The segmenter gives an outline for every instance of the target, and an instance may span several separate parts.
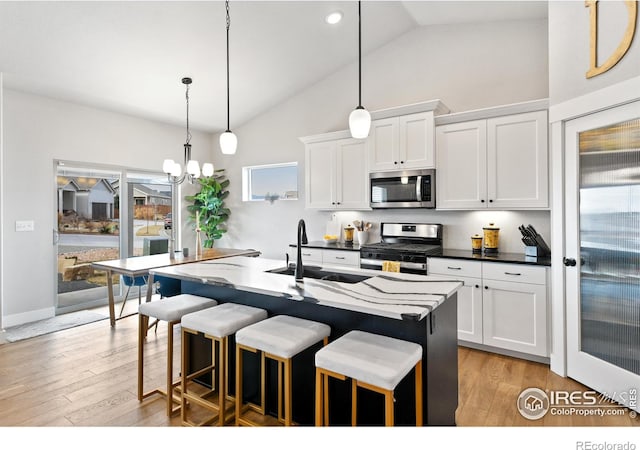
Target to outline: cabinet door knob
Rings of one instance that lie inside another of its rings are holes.
[[[479,288],[479,285],[477,284],[476,283],[475,288]]]
[[[401,164],[404,164],[404,161],[400,161]]]
[[[342,202],[337,202],[338,205],[342,204],[340,203]]]
[[[394,161],[394,164],[398,164],[398,162],[396,161]]]
[[[494,201],[491,199],[488,201],[491,203]]]
[[[483,199],[480,201],[483,203],[486,201]]]
[[[488,286],[484,286],[484,289],[487,290],[490,288]]]
[[[332,202],[332,205],[335,205],[336,203],[337,202]]]

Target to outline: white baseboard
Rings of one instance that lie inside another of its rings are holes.
[[[2,322],[3,328],[7,328],[27,323],[46,319],[51,318],[55,316],[55,308],[53,307],[32,311],[11,315],[4,316]]]

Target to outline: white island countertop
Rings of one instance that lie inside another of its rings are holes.
[[[303,282],[296,283],[293,275],[267,272],[270,270],[287,267],[285,261],[256,257],[239,256],[210,261],[156,269],[149,271],[155,276],[162,276],[197,282],[214,286],[227,287],[242,291],[272,296],[288,298],[294,301],[308,301],[324,306],[338,308],[397,319],[421,320],[464,285],[461,281],[444,280],[436,276],[386,272],[348,267],[324,266],[322,270],[344,274],[371,276],[371,278],[355,283],[324,280],[305,277]]]

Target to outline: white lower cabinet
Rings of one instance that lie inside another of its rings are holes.
[[[546,268],[517,264],[479,262],[441,258],[429,258],[428,274],[461,281],[465,284],[458,292],[458,336],[459,340],[542,357],[548,357],[547,332],[547,297]],[[457,276],[458,273],[465,275],[470,273],[477,276]]]
[[[360,265],[359,251],[343,250],[335,250],[307,247],[303,247],[301,251],[302,260],[303,264],[319,266],[350,266],[359,267]],[[297,256],[297,248],[294,246],[289,247],[289,252],[290,261],[295,263]]]

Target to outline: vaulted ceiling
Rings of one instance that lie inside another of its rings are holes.
[[[184,87],[180,81],[183,76],[192,76],[190,115],[192,127],[212,132],[223,130],[226,123],[226,22],[224,1],[57,1],[53,2],[1,1],[0,9],[0,69],[3,73],[6,87],[183,126],[185,118]],[[232,128],[236,127],[357,59],[357,1],[243,1],[230,1],[230,76]],[[362,5],[362,43],[364,55],[416,27],[467,22],[546,18],[547,1],[364,1]],[[341,10],[345,17],[338,25],[328,25],[324,19],[328,12]]]

